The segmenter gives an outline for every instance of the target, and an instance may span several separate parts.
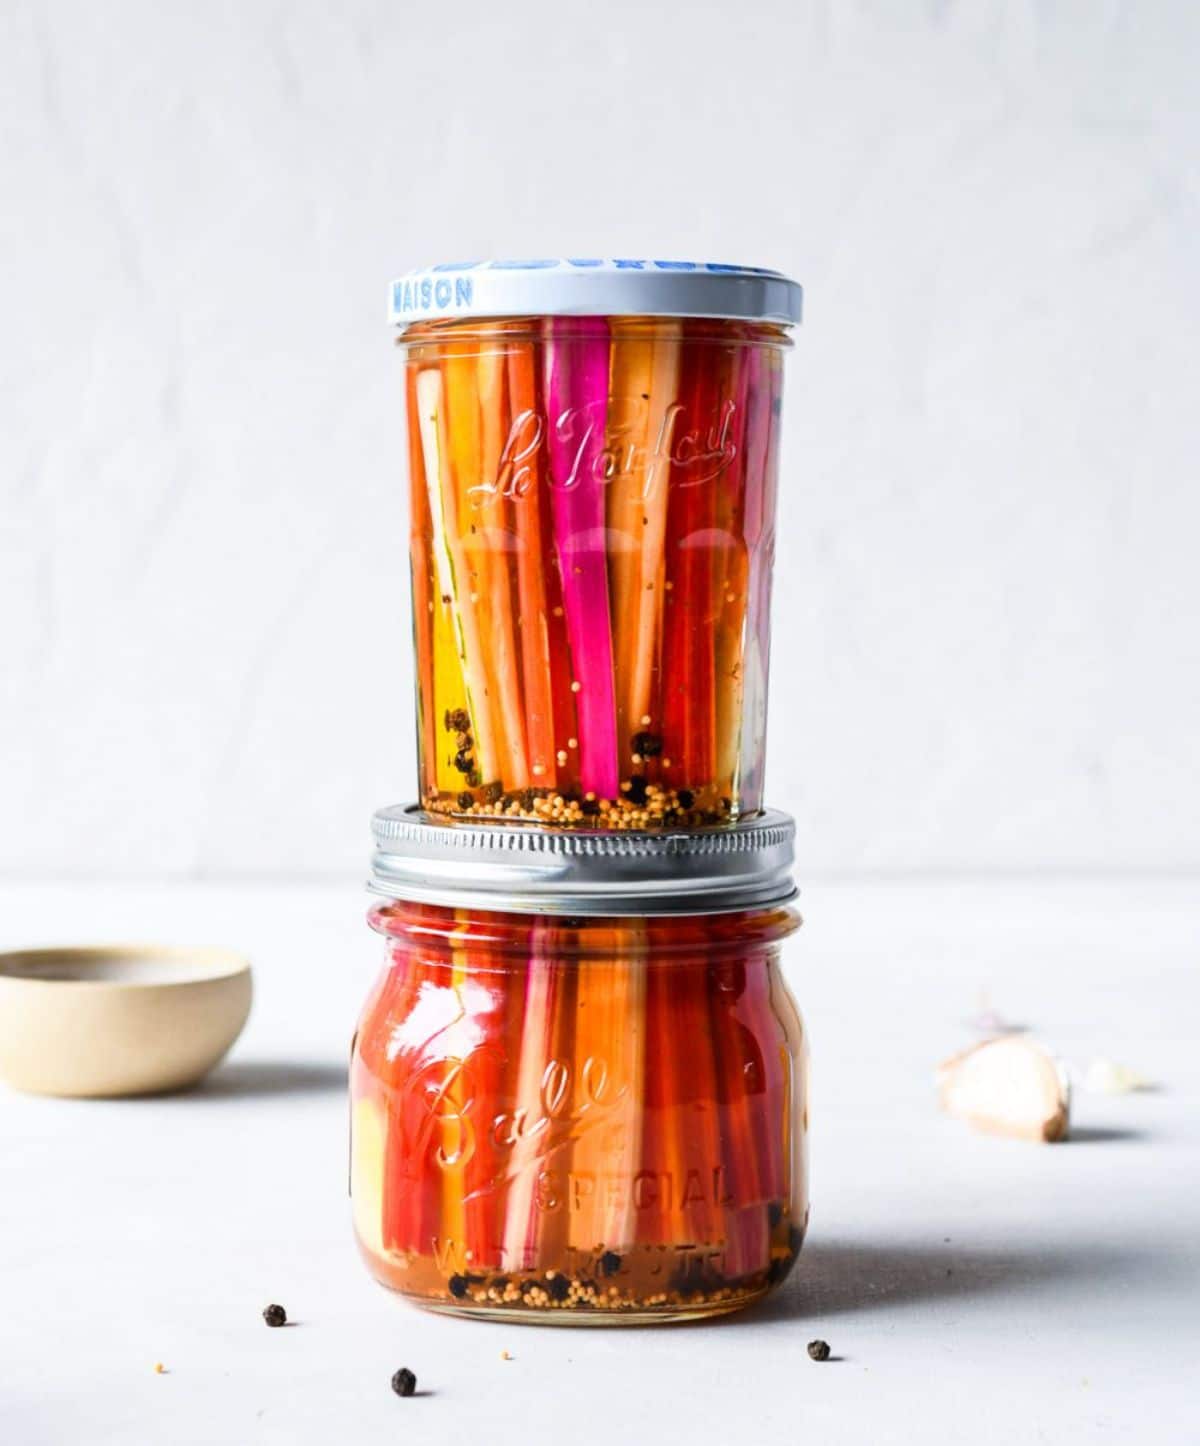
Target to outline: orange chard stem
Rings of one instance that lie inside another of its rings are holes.
[[[501,461],[509,430],[507,402],[506,359],[501,337],[483,344],[477,362],[478,393],[481,419],[480,474],[470,490],[476,499],[481,541],[480,570],[485,579],[482,614],[483,631],[488,644],[485,655],[502,764],[501,782],[506,790],[526,787],[530,784],[521,696],[522,683],[512,598],[509,560],[512,538],[506,501],[501,488]]]
[[[481,626],[481,601],[487,560],[474,514],[478,505],[471,492],[480,475],[480,422],[475,381],[474,354],[462,344],[446,343],[440,369],[445,393],[438,424],[442,461],[441,482],[447,541],[453,570],[454,598],[461,635],[478,770],[482,783],[500,778],[501,763],[493,698],[490,693],[484,636]]]

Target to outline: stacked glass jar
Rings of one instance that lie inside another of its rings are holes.
[[[576,260],[439,267],[394,283],[392,313],[406,357],[420,805],[376,814],[373,925],[386,939],[386,965],[360,1021],[353,1058],[352,1194],[358,1243],[378,1279],[431,1308],[534,1320],[622,1323],[721,1313],[761,1297],[793,1264],[807,1221],[805,1042],[799,1016],[779,972],[780,942],[795,929],[791,820],[763,809],[766,689],[782,358],[800,311],[800,288],[773,272],[687,263]]]

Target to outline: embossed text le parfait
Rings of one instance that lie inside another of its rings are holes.
[[[686,262],[569,260],[440,267],[394,283],[391,310],[406,358],[414,621],[418,664],[418,740],[422,803],[428,811],[450,816],[522,818],[571,828],[690,827],[733,822],[762,808],[771,575],[774,549],[782,360],[801,307],[800,287],[773,272]]]

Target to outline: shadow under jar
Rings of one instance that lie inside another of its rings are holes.
[[[791,824],[783,815],[688,837],[709,850],[673,850],[681,836],[592,835],[599,852],[579,853],[580,837],[524,826],[436,825],[413,810],[377,814],[374,888],[384,895],[369,917],[387,945],[384,967],[360,1018],[351,1067],[353,1216],[358,1242],[373,1276],[420,1305],[457,1314],[560,1323],[615,1324],[684,1320],[724,1313],[756,1301],[783,1279],[795,1261],[807,1222],[807,1044],[798,1011],[779,969],[780,944],[800,925],[783,859],[791,860]],[[634,893],[619,875],[632,872],[630,846],[641,877]]]
[[[577,828],[695,827],[735,821],[762,808],[769,633],[783,355],[800,312],[800,287],[775,273],[689,263],[492,263],[396,282],[392,307],[406,361],[413,592],[421,801],[429,811],[457,816],[519,818]]]

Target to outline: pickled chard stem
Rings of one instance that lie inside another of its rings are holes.
[[[626,460],[610,485],[609,512],[613,628],[619,744],[623,755],[646,718],[661,725],[653,692],[659,664],[663,584],[663,553],[667,512],[669,434],[678,383],[679,324],[657,324],[653,336],[640,333],[637,323],[614,322],[609,406],[610,452]]]
[[[451,788],[455,781],[451,754],[439,747],[437,720],[468,706],[450,615],[436,586],[428,485],[425,472],[416,383],[418,370],[410,365],[406,373],[409,460],[411,480],[410,550],[414,636],[417,659],[416,675],[417,709],[424,794]]]
[[[545,392],[549,417],[548,444],[553,517],[579,724],[580,778],[582,789],[603,797],[616,797],[619,781],[606,545],[604,456],[608,385],[609,334],[604,320],[556,318],[547,323],[544,347]]]
[[[546,581],[542,568],[543,550],[540,513],[542,479],[540,449],[536,444],[538,426],[535,354],[533,344],[516,341],[511,344],[507,360],[510,413],[516,458],[510,459],[504,484],[511,489],[517,542],[518,598],[524,708],[529,763],[532,776],[541,786],[556,786],[553,685]]]
[[[482,349],[477,361],[478,394],[481,420],[480,472],[471,488],[478,499],[481,545],[480,560],[483,631],[488,643],[485,656],[502,769],[502,782],[506,788],[525,788],[530,781],[521,698],[519,648],[515,632],[509,567],[512,550],[505,501],[500,488],[501,458],[508,430],[507,410],[506,359],[498,341]]]
[[[738,785],[740,797],[758,800],[762,795],[768,683],[770,603],[775,541],[776,493],[782,377],[782,365],[776,354],[756,354],[752,359],[752,390],[746,442],[746,493],[744,527],[749,559],[743,655],[743,692]]]
[[[445,390],[441,373],[433,368],[422,370],[417,377],[419,423],[432,524],[436,573],[441,603],[450,613],[472,723],[479,769],[485,778],[495,778],[497,761],[492,729],[487,685],[475,608],[471,600],[472,585],[466,552],[459,534],[457,509],[453,486]]]
[[[631,1195],[612,1181],[633,1181],[640,1166],[643,1111],[642,1083],[645,1040],[645,966],[644,923],[616,926],[602,934],[598,924],[587,931],[592,947],[578,961],[572,1072],[577,1115],[570,1169],[577,1180],[589,1183],[592,1194],[572,1203],[569,1234],[571,1246],[583,1255],[602,1247],[620,1252],[634,1237]]]
[[[745,626],[747,615],[749,559],[744,531],[748,489],[754,484],[749,471],[748,442],[753,411],[763,389],[757,378],[758,348],[731,349],[724,369],[733,406],[730,436],[732,457],[716,484],[716,536],[713,558],[715,599],[718,610],[715,643],[715,775],[721,792],[732,800],[739,798],[738,782],[743,708]]]

